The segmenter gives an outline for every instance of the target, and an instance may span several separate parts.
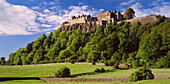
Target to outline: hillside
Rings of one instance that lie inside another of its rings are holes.
[[[158,21],[152,23],[148,23],[142,24],[139,22],[137,22],[132,25],[130,23],[126,22],[122,22],[118,25],[116,22],[111,25],[107,25],[105,29],[102,25],[97,28],[96,32],[89,31],[88,33],[83,33],[85,32],[79,30],[67,31],[63,31],[62,33],[60,29],[59,29],[53,32],[52,32],[47,36],[44,34],[38,38],[34,41],[28,44],[25,48],[21,48],[19,49],[15,52],[10,54],[8,61],[5,63],[10,65],[14,64],[16,65],[37,64],[45,63],[62,62],[68,62],[72,61],[85,62],[83,61],[90,62],[94,61],[97,62],[108,62],[109,64],[118,62],[132,64],[133,67],[136,67],[141,66],[145,64],[148,66],[152,66],[156,65],[158,67],[170,67],[170,37],[170,20],[166,18],[163,16],[159,16]]]

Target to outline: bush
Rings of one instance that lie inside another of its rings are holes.
[[[92,65],[95,65],[95,61],[92,61]]]
[[[112,66],[116,63],[113,62],[115,61],[109,60],[108,64],[110,65],[108,66]]]
[[[131,74],[130,78],[129,76],[129,81],[132,82],[138,81],[141,80],[154,79],[154,75],[153,75],[151,70],[147,69],[145,68],[147,67],[143,67]]]
[[[70,69],[66,67],[62,68],[61,68],[58,70],[57,71],[55,74],[55,77],[69,77],[70,75]]]
[[[116,62],[113,67],[115,69],[119,69],[119,62]]]
[[[100,72],[100,69],[96,68],[94,72]]]
[[[109,66],[108,61],[104,61],[105,66]]]
[[[103,67],[102,67],[100,71],[101,73],[106,71],[105,70]]]
[[[76,62],[73,60],[71,60],[71,63],[74,64]]]

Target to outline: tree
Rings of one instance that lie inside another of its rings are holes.
[[[54,47],[48,51],[47,56],[50,60],[52,63],[54,61],[54,57],[55,58],[59,55],[59,51],[60,51],[58,47]]]
[[[58,70],[57,71],[55,74],[55,77],[69,77],[70,75],[70,69],[66,67],[62,68],[61,68]]]
[[[131,19],[135,17],[135,11],[131,8],[127,8],[129,9],[126,9],[124,14],[123,17],[123,18],[127,19]]]
[[[18,57],[16,62],[15,60],[15,65],[22,65],[22,61],[20,56],[19,59]]]
[[[139,48],[138,53],[139,57],[144,59],[146,63],[152,64],[156,64],[155,63],[158,57],[159,58],[161,54],[160,48],[162,44],[161,35],[153,33],[149,34],[151,35],[148,35],[144,41],[143,45]],[[151,59],[153,60],[150,60]]]
[[[4,65],[5,63],[5,57],[1,57],[0,60],[1,65]]]
[[[69,50],[65,49],[66,50],[62,50],[59,55],[58,58],[59,61],[64,61],[64,59],[70,57],[71,56],[71,52]]]
[[[145,67],[143,67],[133,73],[131,75],[129,78],[129,79],[130,82],[134,82],[139,80],[143,80],[154,79],[154,76],[151,70],[150,70]]]

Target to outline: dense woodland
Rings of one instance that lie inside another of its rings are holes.
[[[80,30],[66,31],[60,32],[60,29],[56,30],[57,31],[51,32],[47,37],[44,33],[34,41],[30,43],[28,43],[26,47],[18,49],[16,52],[10,54],[6,64],[11,65],[16,65],[39,64],[45,63],[64,62],[69,62],[73,61],[78,62],[96,62],[107,63],[111,65],[117,62],[130,64],[134,67],[137,67],[145,65],[150,66],[154,66],[162,68],[163,67],[170,67],[170,20],[163,16],[159,16],[158,21],[151,23],[142,24],[139,22],[134,23],[136,24],[131,25],[130,23],[122,21],[120,24],[114,23],[110,25],[108,25],[104,28],[102,25],[97,28],[96,32],[91,31],[87,33],[84,33],[84,32]]]

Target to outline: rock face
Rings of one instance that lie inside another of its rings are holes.
[[[86,33],[90,31],[91,29],[94,33],[95,32],[97,28],[99,25],[98,25],[94,23],[95,24],[89,23],[77,23],[75,24],[64,26],[61,27],[61,31],[67,31],[80,29],[80,30],[85,32]]]

